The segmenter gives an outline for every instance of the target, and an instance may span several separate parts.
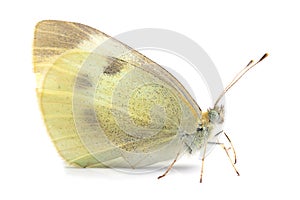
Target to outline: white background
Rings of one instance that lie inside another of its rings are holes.
[[[0,199],[133,199],[261,199],[265,198],[292,199],[299,199],[300,166],[299,161],[299,95],[300,73],[299,50],[300,44],[299,7],[296,1],[214,1],[145,1],[75,1],[65,2],[56,0],[48,1],[4,1],[0,7],[1,32],[0,43],[1,59],[0,88],[1,94],[0,115],[1,119],[0,130]],[[236,177],[223,151],[217,147],[208,157],[205,164],[204,184],[199,184],[200,161],[195,157],[180,160],[168,176],[161,180],[155,179],[163,171],[150,174],[135,175],[118,173],[112,170],[98,169],[87,170],[66,168],[63,162],[56,152],[46,132],[38,110],[35,94],[35,78],[32,72],[31,53],[34,25],[42,19],[54,19],[79,22],[96,28],[112,36],[130,30],[140,28],[163,28],[179,32],[192,39],[205,49],[216,65],[225,84],[251,59],[257,59],[265,52],[269,52],[271,56],[245,76],[227,95],[227,110],[225,129],[230,134],[238,154],[238,168],[242,176]]]

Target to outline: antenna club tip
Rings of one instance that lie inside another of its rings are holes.
[[[264,59],[268,56],[269,56],[269,53],[265,53],[260,59],[258,62],[262,61]]]

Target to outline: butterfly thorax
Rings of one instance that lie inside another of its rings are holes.
[[[187,150],[190,154],[197,152],[203,148],[205,144],[214,142],[216,139],[217,133],[221,131],[221,128],[224,121],[224,107],[222,106],[215,106],[214,108],[210,108],[205,112],[202,113],[201,119],[194,133],[190,134],[183,133],[181,138],[183,143]]]

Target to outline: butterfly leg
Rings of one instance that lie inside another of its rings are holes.
[[[175,158],[171,164],[170,165],[165,172],[165,173],[158,177],[158,179],[159,179],[167,175],[167,174],[171,169],[177,160],[179,155],[179,152],[178,152]]]
[[[235,149],[228,135],[224,132],[223,133],[229,142],[231,147],[226,150],[231,149],[232,149],[234,156],[234,162],[232,163],[236,164],[237,160],[236,153]]]
[[[207,142],[210,144],[214,144],[218,145],[223,149],[224,149],[225,152],[231,163],[231,164],[235,171],[238,176],[240,175],[235,165],[237,161],[235,148],[234,147],[229,137],[224,131],[221,131],[214,136],[217,136],[220,134],[223,133],[230,144],[230,147],[228,148],[223,144],[225,143],[215,142]],[[234,155],[234,159],[233,160],[229,154],[229,150],[232,149]]]
[[[206,140],[203,152],[203,155],[201,160],[202,160],[201,170],[200,175],[200,183],[202,183],[203,175],[204,167],[204,163],[206,151],[207,146],[208,142]]]
[[[230,143],[230,147],[228,148],[227,149],[223,143],[218,143],[224,150],[231,163],[231,164],[238,176],[240,175],[238,171],[235,166],[235,165],[237,161],[235,148],[234,148],[232,143],[230,139],[226,133],[224,131],[223,133],[229,142]],[[234,155],[234,159],[230,158],[232,157],[230,156],[228,150],[231,149],[232,149]]]
[[[232,166],[239,177],[239,175],[240,175],[238,171],[235,166],[235,163],[231,158],[228,152],[228,150],[225,146],[224,144],[220,143],[220,146],[225,150],[226,154],[230,161]]]

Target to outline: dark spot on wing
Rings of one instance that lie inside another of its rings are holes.
[[[78,75],[78,76],[76,80],[76,86],[80,88],[88,88],[93,86],[89,77],[87,74],[82,74]]]
[[[109,64],[104,71],[104,74],[111,75],[113,75],[120,72],[124,66],[127,62],[117,58],[110,57],[109,60],[110,60]]]
[[[91,109],[85,109],[84,111],[83,109],[83,114],[82,119],[85,123],[89,123],[90,125],[88,126],[93,126],[93,125],[97,126],[98,122],[96,117],[95,115],[95,111]]]

